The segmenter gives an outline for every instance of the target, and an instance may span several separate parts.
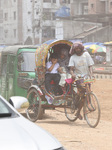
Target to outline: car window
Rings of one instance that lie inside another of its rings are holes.
[[[0,98],[0,118],[7,117],[15,117],[19,116],[16,112],[12,110],[10,106],[9,106],[3,101],[1,97]]]
[[[26,71],[32,72],[33,71],[34,73],[35,67],[35,53],[33,52],[25,52],[18,55],[18,69],[19,71],[28,72]]]
[[[0,113],[9,113],[9,110],[8,109],[2,101],[0,101]]]

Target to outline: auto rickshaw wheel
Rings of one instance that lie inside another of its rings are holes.
[[[42,107],[41,106],[41,100],[40,96],[38,92],[35,88],[32,88],[32,89],[28,91],[27,98],[29,102],[29,106],[26,111],[26,112],[28,119],[34,122],[38,120],[38,119],[42,119],[44,111]]]

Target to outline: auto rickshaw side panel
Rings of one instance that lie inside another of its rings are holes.
[[[21,55],[19,54],[25,53],[23,54],[30,53],[34,54],[34,59],[33,57],[30,63],[34,62],[35,65],[35,59],[34,61],[36,48],[31,49],[27,49],[23,48],[25,49],[19,49],[18,54],[16,58],[16,61],[15,66],[16,64],[15,68],[16,70],[15,83],[14,81],[15,85],[15,95],[17,95],[27,97],[27,92],[28,88],[32,85],[31,84],[35,77],[35,66],[34,69],[33,67],[31,71],[23,70],[24,69],[19,69],[20,65],[19,67],[19,60],[17,60],[22,58],[17,58]],[[28,61],[27,59],[27,63],[29,63]],[[31,64],[27,64],[28,66]]]

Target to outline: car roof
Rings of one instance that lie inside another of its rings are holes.
[[[39,46],[35,45],[37,46],[33,45],[15,45],[13,46],[9,46],[5,47],[2,51],[3,54],[12,54],[16,55],[19,49],[24,48],[29,48],[27,49],[32,48],[37,48]]]

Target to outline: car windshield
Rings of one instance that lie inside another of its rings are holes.
[[[35,68],[35,52],[25,52],[18,55],[18,69],[19,71],[28,72],[26,71],[30,72],[34,72]]]
[[[4,102],[0,96],[0,118],[9,117],[17,117],[19,115],[17,114]]]

